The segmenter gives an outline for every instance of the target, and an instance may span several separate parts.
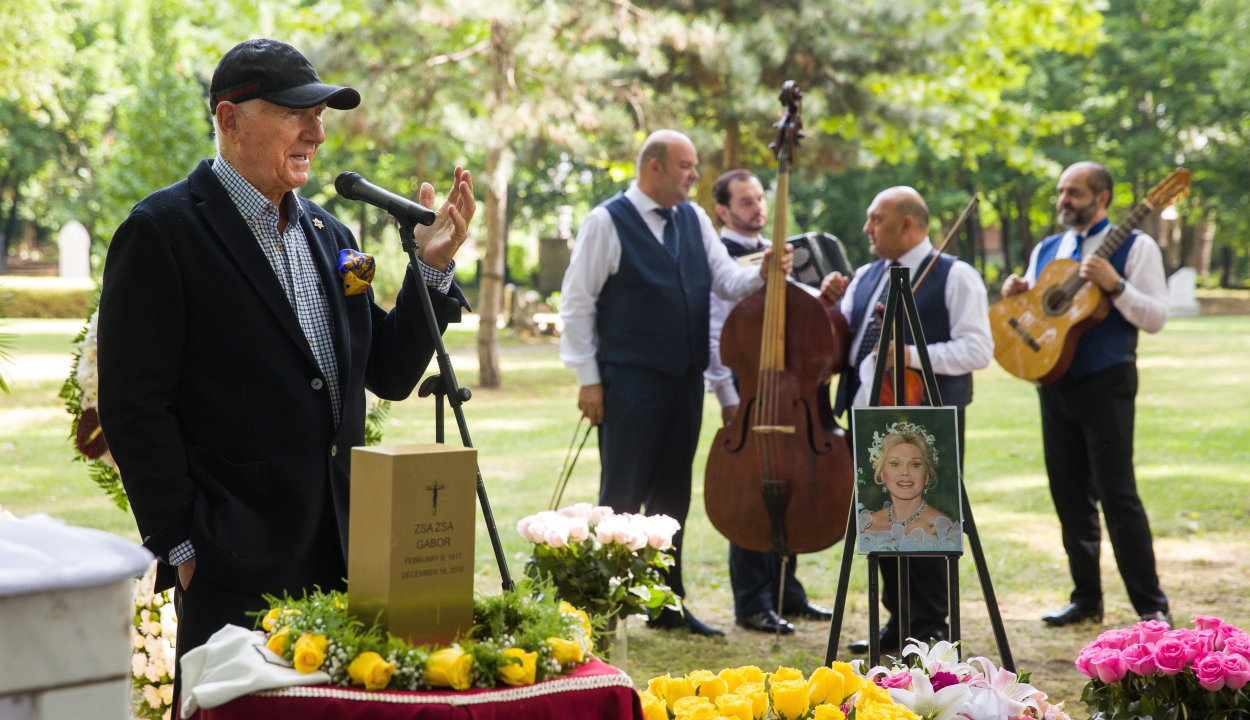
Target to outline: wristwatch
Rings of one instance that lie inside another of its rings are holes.
[[[1110,299],[1115,299],[1119,297],[1124,291],[1126,287],[1126,282],[1122,277],[1113,290],[1109,293]]]

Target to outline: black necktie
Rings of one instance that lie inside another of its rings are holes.
[[[673,208],[656,208],[655,210],[666,222],[663,232],[663,245],[666,251],[675,259],[679,256],[679,236],[675,221],[675,214]]]
[[[878,311],[882,299],[889,287],[888,270],[887,268],[887,278],[876,301],[871,309],[872,317],[864,333],[857,351],[854,367],[858,368],[862,362],[876,347],[881,335],[883,319],[883,308]],[[888,266],[891,268],[900,266],[900,262],[894,261]]]

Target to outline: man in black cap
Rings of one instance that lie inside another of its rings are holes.
[[[401,400],[410,394],[433,355],[415,282],[429,284],[440,328],[457,319],[465,299],[453,282],[454,259],[475,209],[470,174],[456,167],[454,185],[433,226],[418,229],[421,280],[410,267],[392,312],[378,307],[368,286],[373,260],[361,254],[351,233],[340,221],[294,192],[308,181],[311,165],[324,136],[321,119],[324,108],[353,109],[361,100],[355,89],[326,85],[295,47],[272,40],[250,40],[228,51],[214,72],[210,102],[219,145],[216,159],[202,161],[186,180],[152,194],[137,205],[114,235],[107,257],[99,315],[100,417],[104,434],[120,470],[144,544],[160,561],[157,590],[176,585],[179,659],[226,624],[254,626],[248,613],[266,608],[262,594],[301,596],[305,589],[345,589],[350,447],[364,445],[365,388],[382,398]],[[419,192],[422,204],[433,206],[434,188],[426,183]]]

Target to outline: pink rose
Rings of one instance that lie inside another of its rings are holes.
[[[1159,621],[1145,621],[1139,623],[1135,626],[1138,636],[1138,643],[1155,643],[1164,637],[1164,633],[1168,632],[1170,628],[1166,623]]]
[[[1232,690],[1238,690],[1245,686],[1250,680],[1250,660],[1240,655],[1224,653],[1222,657],[1225,685]]]
[[[588,519],[591,517],[592,507],[589,503],[582,502],[563,508],[558,511],[560,515],[570,518],[577,518]]]
[[[1137,644],[1129,647],[1122,651],[1122,655],[1130,671],[1139,675],[1148,675],[1156,672],[1158,668],[1155,663],[1153,649],[1149,644]]]
[[[1136,630],[1132,629],[1117,629],[1103,632],[1095,642],[1095,645],[1115,650],[1121,650],[1130,645],[1138,642],[1138,634]]]
[[[569,538],[569,525],[565,522],[559,520],[555,520],[544,526],[542,534],[542,542],[554,548],[560,548],[565,546]]]
[[[901,672],[887,677],[883,677],[877,680],[877,684],[882,687],[889,689],[893,688],[902,689],[909,689],[912,682],[912,677],[910,672]]]
[[[1210,653],[1195,663],[1194,670],[1200,685],[1205,689],[1211,691],[1218,691],[1225,686],[1225,674],[1223,660],[1225,656],[1221,653]]]
[[[592,525],[596,525],[611,517],[615,514],[612,508],[608,506],[594,506],[591,510],[589,520]]]
[[[604,519],[595,525],[595,535],[597,540],[602,544],[607,545],[616,541],[616,534],[619,523],[615,517]]]
[[[1097,650],[1101,649],[1092,644],[1082,649],[1079,653],[1075,661],[1075,665],[1078,670],[1090,677],[1096,677],[1096,673],[1090,664],[1090,659],[1093,652]]]
[[[589,535],[589,527],[586,519],[581,517],[568,519],[568,539],[572,542],[581,542],[587,539]]]
[[[1189,662],[1192,663],[1214,650],[1214,639],[1213,634],[1204,631],[1195,633],[1191,635],[1182,641],[1187,647],[1189,651]]]
[[[1225,624],[1221,618],[1210,616],[1204,616],[1200,615],[1195,617],[1195,625],[1198,630],[1216,630]]]
[[[1223,651],[1227,654],[1236,654],[1250,660],[1250,637],[1243,635],[1232,635],[1225,640]]]
[[[1189,648],[1182,642],[1172,638],[1166,638],[1156,645],[1154,653],[1154,660],[1158,671],[1166,675],[1175,675],[1184,670],[1189,661]]]
[[[1116,683],[1124,677],[1128,669],[1127,664],[1120,651],[1107,648],[1101,648],[1093,651],[1090,655],[1088,665],[1095,672],[1094,676],[1103,682],[1109,684]]]
[[[680,524],[674,519],[665,515],[658,515],[647,518],[648,522],[647,532],[649,545],[658,550],[664,550],[671,546],[674,535],[680,528]]]

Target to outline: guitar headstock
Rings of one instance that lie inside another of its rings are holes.
[[[803,93],[794,81],[786,81],[783,85],[779,98],[784,108],[783,117],[772,126],[777,128],[776,141],[769,146],[779,164],[779,169],[784,171],[794,160],[794,150],[805,135],[802,131],[801,102]]]
[[[1153,209],[1166,205],[1188,192],[1192,176],[1190,171],[1182,168],[1174,171],[1152,189],[1147,196],[1144,202]]]

